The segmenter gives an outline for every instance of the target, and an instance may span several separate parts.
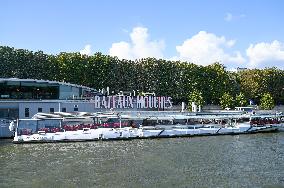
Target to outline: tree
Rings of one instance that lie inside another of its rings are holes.
[[[241,71],[238,74],[238,81],[240,86],[240,90],[243,92],[246,97],[251,99],[258,103],[260,102],[260,98],[266,93],[270,93],[274,100],[279,104],[284,102],[283,81],[284,83],[284,71],[278,69],[274,67],[270,68],[260,69],[252,69]]]
[[[236,96],[235,103],[236,105],[242,107],[242,106],[246,106],[247,104],[247,100],[242,92],[241,92]]]
[[[203,106],[205,102],[204,100],[201,92],[197,90],[195,90],[189,94],[188,99],[188,105],[191,106],[192,102],[196,102],[195,103],[197,106],[200,106],[198,105]]]
[[[220,63],[216,62],[203,68],[203,76],[201,82],[203,86],[202,86],[206,91],[205,90],[206,95],[205,97],[206,101],[214,104],[218,104],[220,99],[221,98],[223,93],[227,92],[231,94],[235,94],[237,89],[237,85],[234,79],[226,69],[226,67]]]
[[[201,93],[203,103],[212,104],[221,104],[220,100],[225,92],[229,93],[232,96],[236,96],[237,105],[242,106],[246,104],[244,99],[251,99],[259,104],[261,97],[266,93],[270,93],[276,104],[284,104],[284,91],[283,87],[284,77],[284,71],[276,68],[256,69],[250,69],[234,73],[227,71],[225,66],[217,62],[207,66],[198,65],[188,62],[174,61],[151,58],[145,58],[134,60],[119,59],[99,52],[89,56],[78,53],[67,53],[63,52],[57,55],[52,55],[46,54],[42,51],[34,52],[22,49],[16,49],[4,46],[0,46],[0,77],[4,78],[9,77],[38,79],[62,81],[83,85],[99,89],[108,87],[113,91],[128,91],[153,92],[161,96],[172,96],[175,104],[189,100],[189,96]],[[198,103],[198,98],[194,98],[194,102]],[[227,107],[227,102],[221,101]]]
[[[223,109],[228,108],[233,108],[234,106],[234,100],[232,96],[227,92],[225,92],[220,99],[220,104]]]
[[[262,87],[265,88],[264,92],[260,94],[269,93],[270,93],[274,100],[279,104],[284,102],[283,88],[284,76],[284,71],[277,69],[274,67],[270,68],[266,68],[262,70],[263,74],[263,76]]]
[[[275,105],[274,100],[270,93],[265,93],[260,100],[260,105],[261,109],[266,110],[271,110],[274,106]]]

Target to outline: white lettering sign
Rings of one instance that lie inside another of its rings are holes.
[[[170,97],[158,96],[160,97],[152,96],[139,96],[135,97],[131,96],[95,96],[94,101],[94,108],[107,108],[105,109],[116,108],[120,109],[127,108],[135,108],[140,109],[155,108],[164,109],[168,108],[172,108],[172,98]]]

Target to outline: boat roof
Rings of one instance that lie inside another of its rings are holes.
[[[43,118],[62,118],[62,116],[58,114],[48,113],[39,113],[35,114],[32,118],[32,119]]]
[[[170,116],[151,116],[145,119],[149,120],[173,120],[174,118]]]
[[[96,118],[117,118],[133,120],[162,120],[160,121],[166,120],[171,121],[176,120],[205,119],[213,119],[217,120],[228,119],[237,119],[255,117],[276,117],[276,115],[274,114],[270,114],[266,115],[262,114],[261,115],[243,114],[153,114],[149,113],[143,114],[125,114],[117,112],[101,112],[93,113],[85,112],[69,113],[65,112],[43,113],[41,112],[36,114],[31,118],[34,119],[52,119],[56,118],[67,119],[75,119]]]
[[[85,118],[89,118],[95,116],[92,114],[87,112],[73,113],[60,112],[48,113],[41,113],[41,112],[36,114],[31,118],[34,119],[50,119],[54,118],[65,119]]]

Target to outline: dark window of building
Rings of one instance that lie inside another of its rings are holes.
[[[8,116],[9,112],[8,109],[0,109],[0,118],[8,118],[9,114]]]
[[[35,81],[31,82],[27,81],[6,81],[2,83],[0,83],[0,99],[58,99],[59,97],[59,86],[56,82],[55,84],[49,83],[38,83]]]
[[[42,112],[42,108],[38,108],[38,112]]]
[[[0,120],[1,118],[8,119],[17,119],[19,116],[19,110],[17,109],[5,108],[1,109],[0,107]]]
[[[66,112],[66,108],[62,108],[62,112]]]
[[[54,108],[50,108],[50,113],[54,113]]]
[[[78,105],[74,105],[74,111],[78,111]]]
[[[25,117],[29,117],[29,108],[25,108]]]

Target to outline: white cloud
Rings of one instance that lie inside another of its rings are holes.
[[[276,40],[269,43],[260,42],[262,43],[251,44],[246,50],[246,55],[242,54],[240,51],[234,50],[235,40],[231,40],[227,39],[223,36],[218,36],[213,33],[209,33],[205,31],[200,31],[200,32],[187,39],[181,44],[176,46],[177,55],[169,59],[174,61],[179,60],[186,61],[205,66],[215,62],[219,62],[223,64],[231,70],[237,67],[260,68],[276,66],[284,68],[284,44]],[[151,40],[148,33],[148,29],[144,27],[135,27],[130,33],[129,31],[130,42],[122,41],[121,42],[113,43],[109,51],[109,55],[116,56],[121,59],[131,59],[131,60],[149,57],[164,58],[163,53],[165,45],[163,40]],[[91,53],[91,45],[86,45],[84,49],[80,51],[80,53],[90,55]],[[240,14],[240,18],[246,16]]]
[[[225,21],[230,22],[234,20],[239,20],[246,17],[246,15],[245,14],[235,15],[231,14],[233,13],[226,13],[226,14],[224,18]]]
[[[233,47],[235,44],[235,40],[229,40],[227,43],[228,48],[229,47]]]
[[[85,45],[84,49],[80,50],[80,54],[83,55],[91,55],[92,51],[91,53],[91,46],[92,45],[88,44],[86,45]]]
[[[229,22],[233,19],[233,15],[231,13],[227,13],[224,19],[224,20]]]
[[[171,59],[178,59],[183,60],[202,65],[207,65],[211,64],[215,62],[220,62],[224,64],[230,63],[234,63],[241,64],[245,62],[245,60],[239,51],[236,51],[231,54],[225,52],[224,49],[229,49],[235,44],[235,40],[228,40],[223,36],[219,37],[212,33],[208,33],[205,31],[201,31],[189,39],[185,40],[182,45],[175,47],[180,56]]]
[[[131,47],[129,43],[125,42],[121,41],[123,42],[115,43],[113,43],[112,46],[109,51],[109,54],[113,56],[116,56],[120,58],[128,59],[132,59],[134,58],[129,56],[133,55],[131,53]]]
[[[276,65],[278,61],[279,65],[283,67],[284,55],[284,43],[282,43],[276,40],[272,41],[274,42],[269,43],[265,43],[263,42],[255,44],[250,44],[249,48],[245,51],[249,59],[249,67],[266,67],[276,66]]]
[[[163,58],[163,51],[165,47],[164,41],[160,40],[156,41],[156,40],[153,41],[149,40],[148,29],[144,27],[135,27],[130,34],[131,41],[130,43],[123,41],[117,43],[113,43],[111,48],[109,50],[109,54],[112,56],[117,56],[118,58],[125,59],[135,59],[151,57],[159,58]]]
[[[122,32],[126,33],[130,33],[129,32],[128,30],[123,28],[122,31]]]

